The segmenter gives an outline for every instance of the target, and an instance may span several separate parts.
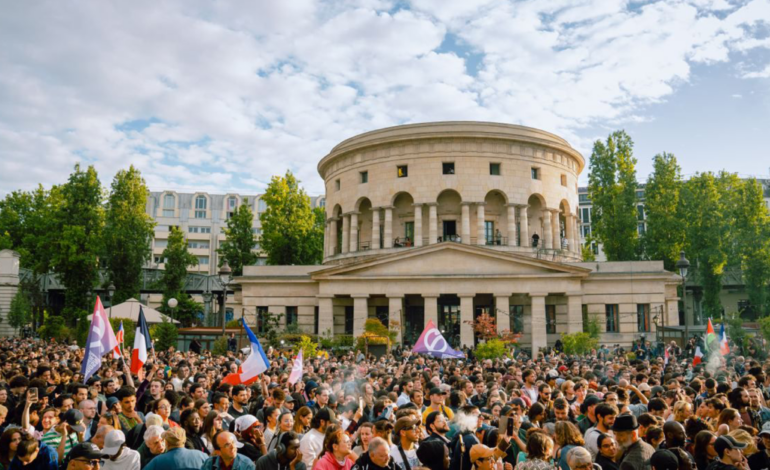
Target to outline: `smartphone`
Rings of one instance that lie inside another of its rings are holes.
[[[37,403],[39,399],[38,394],[38,389],[35,387],[29,389],[27,395],[27,399],[29,403]]]
[[[509,437],[513,437],[513,430],[514,420],[510,417],[505,416],[501,416],[499,420],[499,427],[498,431],[500,435],[504,435]]]

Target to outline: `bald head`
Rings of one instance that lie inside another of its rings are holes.
[[[237,440],[235,435],[226,431],[216,433],[215,440],[215,452],[228,464],[236,458],[237,452]]]
[[[664,424],[663,429],[667,449],[668,448],[676,448],[684,446],[686,441],[686,435],[684,427],[681,423],[674,421],[668,421]]]
[[[104,447],[104,443],[105,437],[109,432],[115,429],[112,425],[101,425],[97,430],[96,434],[91,438],[91,442],[96,445],[101,449]]]

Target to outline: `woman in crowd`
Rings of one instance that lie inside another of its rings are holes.
[[[614,438],[610,435],[601,433],[597,440],[597,446],[599,451],[594,462],[599,465],[602,470],[618,470],[619,467],[616,461],[616,456],[618,448],[617,444]]]
[[[180,426],[178,424],[170,419],[171,409],[172,408],[170,402],[166,398],[162,398],[153,402],[151,408],[153,413],[159,415],[163,422],[163,426],[171,428]]]
[[[313,414],[310,408],[306,406],[303,406],[297,411],[294,422],[293,431],[299,435],[301,440],[304,435],[310,428],[310,424]]]
[[[22,439],[21,428],[13,427],[5,430],[0,437],[0,470],[5,470],[9,468],[11,462],[15,456],[17,448]]]
[[[705,470],[718,456],[714,447],[717,437],[712,431],[701,431],[696,436],[694,442],[694,452],[692,453],[698,470]]]
[[[213,455],[215,449],[213,443],[215,434],[222,430],[222,425],[223,421],[219,412],[215,411],[210,411],[204,420],[201,438],[203,441],[205,446],[208,450],[210,455]]]
[[[341,429],[338,428],[327,432],[324,440],[323,451],[319,457],[312,470],[350,470],[355,463],[348,457],[352,451],[350,437]]]
[[[552,460],[554,445],[553,440],[544,432],[541,431],[537,432],[528,433],[528,437],[526,445],[526,452],[527,456],[525,461],[519,461],[514,469],[519,470],[549,470],[553,467]]]
[[[567,421],[559,421],[555,423],[555,441],[557,448],[555,455],[561,470],[569,470],[566,456],[571,449],[577,446],[585,446],[585,441],[577,426]]]
[[[269,406],[264,409],[264,417],[265,421],[264,436],[265,442],[268,446],[272,442],[274,437],[278,434],[278,417],[280,413],[280,409],[270,406]]]
[[[362,455],[368,451],[369,443],[373,437],[373,430],[374,426],[371,422],[367,422],[362,424],[358,429],[358,438],[359,444],[353,448],[352,452],[358,456]]]
[[[717,435],[725,435],[740,428],[744,424],[738,410],[731,408],[725,408],[719,415],[717,425]]]

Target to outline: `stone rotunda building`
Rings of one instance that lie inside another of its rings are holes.
[[[241,284],[245,318],[251,322],[267,312],[284,314],[284,322],[297,325],[301,331],[323,335],[362,334],[365,319],[375,317],[399,329],[403,343],[413,344],[429,320],[433,320],[451,344],[472,346],[476,342],[470,321],[484,312],[496,317],[497,329],[522,333],[522,345],[536,350],[552,345],[562,333],[582,332],[585,321],[593,317],[602,329],[601,343],[627,345],[642,335],[655,336],[656,327],[678,325],[677,276],[664,270],[662,261],[582,263],[578,229],[578,177],[585,167],[585,158],[563,139],[541,130],[507,124],[474,122],[439,122],[392,127],[370,132],[343,141],[318,163],[318,171],[325,182],[327,218],[323,266],[249,266],[237,281]]]

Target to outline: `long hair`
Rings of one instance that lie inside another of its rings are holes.
[[[339,444],[342,440],[345,434],[343,430],[337,425],[331,425],[327,430],[325,434],[322,452],[318,455],[319,460],[325,453],[333,453],[333,446]]]
[[[527,458],[530,459],[536,459],[547,460],[550,458],[554,445],[553,440],[543,431],[535,428],[538,432],[528,433],[526,446]]]
[[[4,431],[0,437],[0,465],[1,463],[5,469],[9,467],[11,458],[10,453],[10,446],[12,438],[14,434],[22,434],[22,429],[17,427],[10,427]]]
[[[718,419],[718,426],[724,424],[728,424],[728,422],[736,418],[739,414],[738,410],[731,408],[726,408],[720,412]]]
[[[578,428],[570,422],[566,421],[559,421],[555,423],[555,442],[561,447],[568,445],[582,446],[585,445],[585,441]]]
[[[312,411],[308,406],[303,406],[299,408],[296,414],[293,429],[294,432],[298,434],[304,434],[308,431],[301,422],[299,418],[304,417],[308,415],[312,415]]]
[[[215,431],[214,428],[214,423],[217,417],[219,417],[219,412],[211,410],[207,415],[204,420],[202,434],[208,438],[213,443],[213,439]]]

